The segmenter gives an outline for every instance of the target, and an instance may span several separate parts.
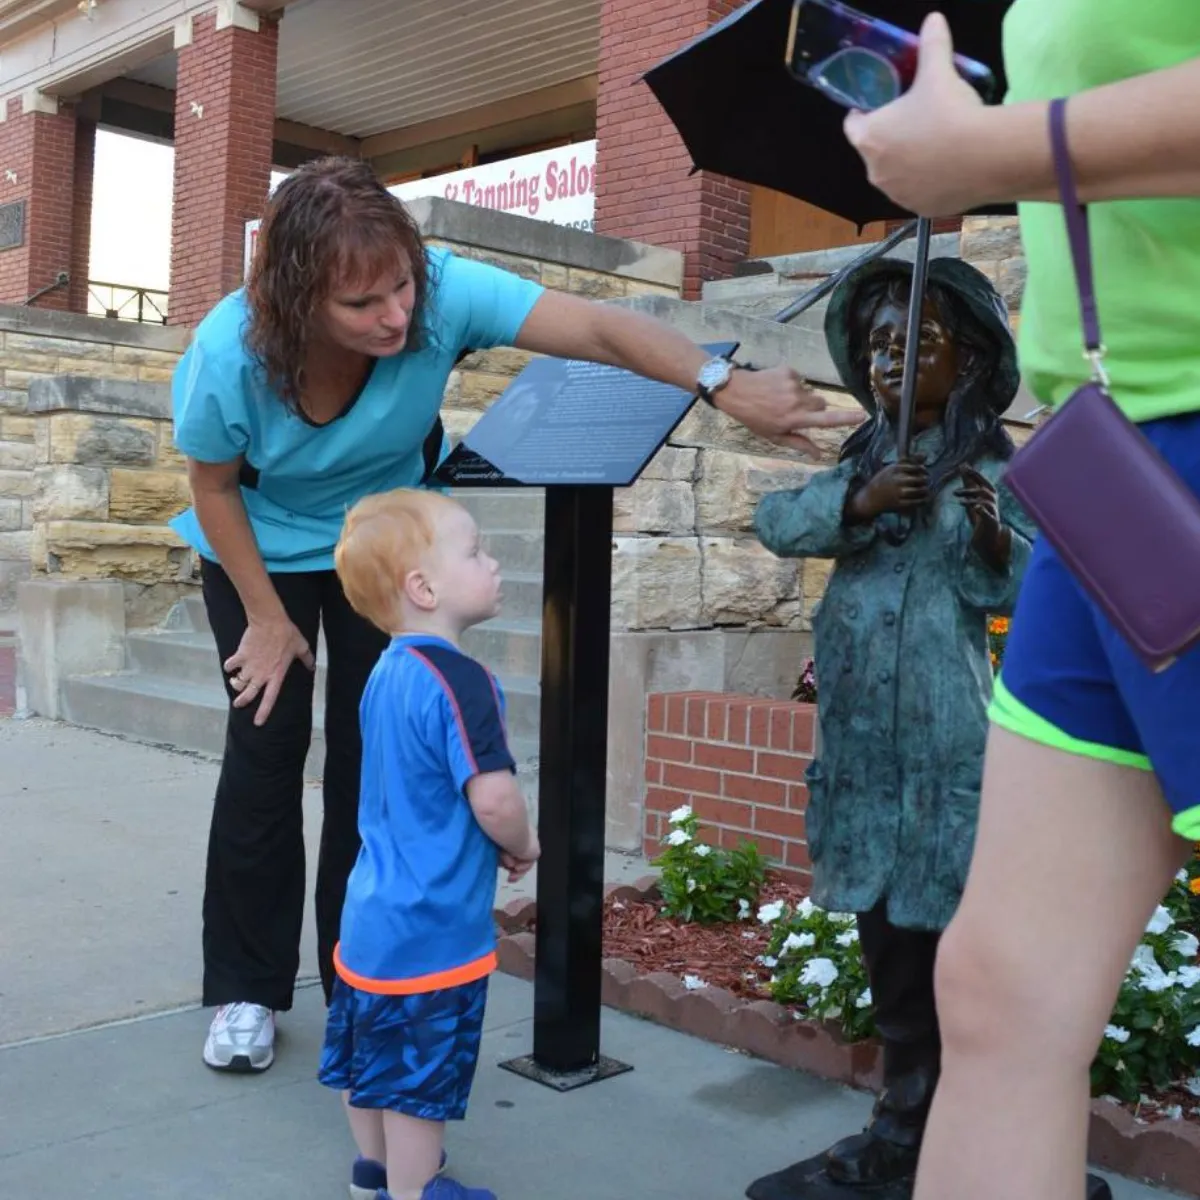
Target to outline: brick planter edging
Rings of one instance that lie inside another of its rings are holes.
[[[665,973],[639,974],[634,965],[617,957],[603,961],[602,1002],[607,1006],[651,1020],[678,1031],[742,1051],[791,1069],[805,1071],[847,1086],[876,1091],[882,1079],[882,1050],[875,1040],[848,1044],[833,1027],[797,1019],[788,1008],[769,1000],[750,1001],[717,987],[688,990],[677,975]],[[1088,1153],[1092,1163],[1112,1172],[1200,1197],[1200,1126],[1180,1120],[1141,1125],[1127,1110],[1107,1100],[1093,1100]],[[495,919],[503,935],[498,940],[499,967],[506,973],[530,982],[534,977],[535,935],[526,928],[536,915],[535,901],[521,898],[495,911]],[[639,903],[655,896],[657,879],[647,875],[632,885],[609,885],[604,896]]]

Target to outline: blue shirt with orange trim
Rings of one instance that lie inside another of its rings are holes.
[[[483,977],[496,967],[494,908],[499,850],[475,819],[464,789],[474,776],[500,770],[516,771],[505,733],[503,692],[487,669],[442,638],[406,634],[394,638],[371,673],[360,707],[363,749],[359,826],[363,845],[349,879],[335,964],[341,977],[359,990],[406,995],[461,984]]]

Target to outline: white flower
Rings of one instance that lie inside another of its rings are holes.
[[[749,920],[751,913],[751,906],[748,900],[739,897],[738,904],[738,920]],[[754,937],[754,934],[749,933],[742,936]]]
[[[691,894],[697,886],[695,878],[688,877],[686,884],[686,889],[688,894]]]
[[[760,956],[755,959],[756,964],[769,968],[773,968],[777,966],[777,958],[770,956]]]
[[[781,953],[786,953],[807,948],[815,945],[815,935],[811,933],[798,934],[790,932],[781,949]]]
[[[1131,1035],[1129,1030],[1122,1027],[1111,1024],[1105,1027],[1104,1038],[1120,1044],[1127,1043]]]
[[[676,847],[684,845],[691,841],[691,835],[685,830],[678,828],[672,830],[665,840],[671,846]]]
[[[819,957],[811,960],[806,964],[799,980],[800,986],[817,986],[824,990],[831,986],[839,976],[838,968],[829,958]]]
[[[1174,920],[1166,908],[1159,905],[1146,928],[1146,933],[1156,935],[1164,933],[1174,924]]]
[[[1183,1113],[1182,1106],[1177,1104],[1161,1110],[1161,1114],[1165,1119],[1172,1120],[1178,1120],[1182,1119]]]
[[[750,940],[754,940],[758,935],[753,931],[743,931],[742,935],[743,939]]]
[[[1189,959],[1194,959],[1200,949],[1200,939],[1188,932],[1179,932],[1170,945],[1174,951]]]
[[[843,925],[856,925],[857,917],[852,913],[845,913],[835,912],[828,915],[832,922]]]
[[[1180,986],[1186,989],[1190,989],[1200,984],[1200,966],[1188,966],[1180,967],[1177,973],[1178,982]]]
[[[838,945],[844,948],[848,948],[859,941],[859,935],[857,929],[851,929],[837,936],[835,940]]]
[[[708,844],[700,843],[695,848],[694,853],[699,857],[706,857],[710,855],[713,849]]]
[[[776,901],[760,907],[757,914],[759,922],[763,924],[770,924],[778,920],[782,917],[785,906],[782,901]]]
[[[685,988],[690,991],[702,989],[708,987],[707,983],[697,976],[690,974],[686,974],[681,978]]]
[[[827,1010],[824,1015],[826,1019],[835,1020],[842,1016],[843,1010],[841,1006],[834,1006]]]
[[[1189,1046],[1194,1047],[1200,1047],[1200,1026],[1196,1026],[1187,1036],[1186,1041]]]
[[[809,897],[805,897],[797,908],[797,916],[803,919],[808,919],[818,909]]]
[[[669,824],[674,825],[680,824],[688,820],[692,815],[692,808],[688,805],[684,805],[671,812],[668,819]]]
[[[1186,1081],[1183,1085],[1186,1090],[1192,1095],[1196,1097],[1200,1097],[1200,1076],[1196,1076]]]
[[[1176,882],[1187,884],[1189,879],[1186,869],[1181,869],[1177,874],[1175,878]]]
[[[868,986],[861,994],[856,1001],[855,1005],[857,1009],[865,1009],[870,1007],[873,1002],[873,996],[870,988]]]
[[[1141,989],[1154,993],[1165,991],[1174,986],[1178,977],[1173,973],[1165,973],[1154,955],[1153,949],[1143,943],[1136,948],[1132,961],[1130,971],[1138,977],[1137,981]]]

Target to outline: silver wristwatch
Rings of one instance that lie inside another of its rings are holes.
[[[715,405],[715,393],[728,384],[735,366],[725,357],[714,357],[706,362],[699,370],[697,378],[697,394],[710,405]]]

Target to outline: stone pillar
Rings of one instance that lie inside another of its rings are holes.
[[[73,113],[54,98],[32,91],[0,103],[0,136],[0,227],[10,234],[19,221],[20,243],[0,250],[0,303],[24,303],[31,295],[72,271],[75,208],[74,195],[76,121]],[[35,301],[39,308],[67,310],[71,295],[64,285],[48,292]]]
[[[172,324],[195,324],[219,300],[242,283],[245,223],[261,215],[269,190],[275,110],[278,24],[227,0],[211,12],[185,19],[177,29],[178,66],[175,99],[175,155],[169,319]]]
[[[75,128],[72,209],[72,235],[70,264],[69,307],[71,312],[84,313],[88,311],[88,282],[90,271],[91,227],[96,136],[96,125],[94,121],[77,120]]]
[[[733,266],[748,255],[750,223],[749,189],[740,183],[706,172],[689,175],[692,164],[685,147],[649,89],[637,81],[644,71],[738,6],[734,0],[661,0],[649,18],[644,0],[602,0],[597,111],[598,148],[595,229],[599,233],[680,249],[685,255],[684,298],[698,300],[703,282],[729,275]]]

